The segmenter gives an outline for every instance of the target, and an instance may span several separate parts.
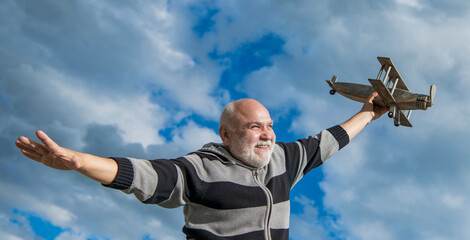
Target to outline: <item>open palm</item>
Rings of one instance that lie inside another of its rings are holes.
[[[37,131],[36,136],[40,139],[42,143],[39,143],[31,139],[24,137],[19,137],[15,144],[21,151],[25,156],[35,161],[40,162],[49,167],[61,170],[74,170],[80,168],[80,163],[76,157],[76,152],[65,148],[61,147],[57,144],[42,131]]]

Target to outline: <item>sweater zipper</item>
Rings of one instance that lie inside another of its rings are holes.
[[[267,187],[262,184],[260,180],[258,178],[258,174],[257,170],[254,170],[253,173],[254,179],[256,183],[264,192],[267,198],[267,203],[266,216],[264,224],[265,232],[265,239],[267,240],[271,240],[270,223],[271,216],[273,203],[273,198],[271,193]]]

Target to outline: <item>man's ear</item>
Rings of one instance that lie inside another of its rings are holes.
[[[221,138],[221,139],[225,146],[229,146],[231,135],[230,131],[228,130],[226,126],[223,125],[219,127],[219,134]]]

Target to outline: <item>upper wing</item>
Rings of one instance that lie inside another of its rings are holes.
[[[409,90],[399,73],[395,66],[390,58],[382,57],[378,57],[378,59],[380,63],[382,66],[381,71],[383,70],[388,71],[390,68],[389,75],[389,79],[393,82],[391,83],[395,83],[395,81],[398,81],[397,84],[396,88],[400,89]]]

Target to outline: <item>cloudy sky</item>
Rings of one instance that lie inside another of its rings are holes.
[[[435,105],[427,111],[415,111],[412,116],[413,128],[395,127],[392,120],[384,117],[372,123],[357,138],[320,168],[314,170],[295,187],[291,197],[291,239],[349,239],[469,239],[470,169],[468,140],[470,115],[470,43],[470,2],[462,0],[310,1],[192,1],[104,1],[2,0],[0,7],[0,239],[153,239],[163,240],[182,239],[183,218],[181,209],[170,210],[140,203],[132,196],[106,188],[74,172],[62,172],[47,168],[22,156],[13,143],[21,134],[33,138],[35,130],[42,129],[62,146],[102,156],[127,156],[150,159],[181,156],[212,140],[218,142],[217,121],[222,108],[230,101],[246,97],[255,98],[267,106],[274,120],[278,141],[294,141],[345,121],[361,108],[361,104],[336,95],[331,97],[325,80],[335,74],[343,81],[368,84],[367,79],[376,77],[380,66],[376,56],[391,57],[409,88],[417,93],[428,93],[430,84],[438,85]]]

